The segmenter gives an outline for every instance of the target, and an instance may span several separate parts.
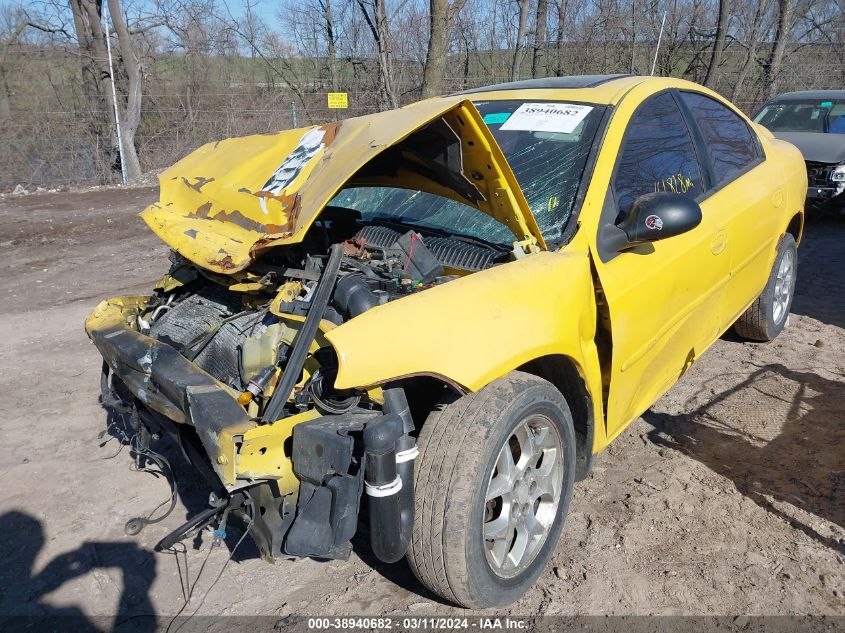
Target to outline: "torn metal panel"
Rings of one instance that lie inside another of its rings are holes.
[[[140,215],[160,238],[190,261],[210,271],[229,275],[244,269],[262,250],[299,241],[323,208],[345,184],[381,184],[416,189],[450,197],[473,206],[509,226],[516,239],[531,248],[544,248],[543,238],[504,156],[471,101],[456,97],[428,100],[408,107],[314,127],[225,140],[204,146],[160,174],[161,198]],[[381,169],[375,159],[389,153],[390,164]],[[410,137],[420,133],[419,143]]]

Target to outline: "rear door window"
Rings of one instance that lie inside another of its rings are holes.
[[[704,192],[702,174],[693,142],[684,118],[671,94],[667,92],[651,98],[638,109],[630,121],[619,160],[614,183],[619,209],[623,213],[627,213],[636,198],[647,193],[665,191],[688,195],[694,199]]]
[[[718,186],[729,182],[758,162],[761,157],[757,140],[746,122],[732,110],[716,100],[702,94],[689,92],[681,92],[681,98],[689,109],[703,137],[713,168],[714,184]]]

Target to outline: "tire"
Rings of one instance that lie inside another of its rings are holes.
[[[575,435],[571,412],[562,394],[548,381],[523,372],[513,372],[478,391],[439,408],[429,416],[418,437],[419,454],[415,479],[416,516],[407,559],[413,572],[428,589],[450,602],[469,608],[502,607],[520,598],[536,581],[556,547],[571,498],[575,475]],[[484,497],[505,489],[493,484],[492,474],[502,475],[508,469],[507,454],[513,455],[513,478],[499,477],[496,482],[517,481],[510,491],[487,502]],[[484,540],[482,530],[491,532],[505,521],[509,527],[494,540]],[[529,535],[528,525],[539,532],[531,540],[501,538],[512,533]],[[514,566],[520,544],[527,542],[520,564]],[[513,442],[529,448],[518,452]],[[511,529],[508,516],[519,526]]]
[[[793,236],[787,233],[781,238],[773,267],[763,292],[737,321],[734,328],[738,335],[749,340],[768,342],[777,337],[786,325],[793,298],[797,274],[797,249]]]

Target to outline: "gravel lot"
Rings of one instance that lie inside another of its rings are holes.
[[[717,342],[672,390],[597,459],[592,477],[578,485],[564,533],[552,562],[530,593],[506,611],[514,614],[845,614],[845,223],[813,221],[800,250],[798,292],[788,329],[771,345],[748,344],[728,336]],[[0,421],[2,490],[0,494],[0,548],[7,558],[0,571],[0,614],[76,614],[88,617],[176,613],[185,604],[179,566],[193,580],[207,556],[208,562],[186,613],[238,615],[460,613],[436,600],[417,583],[406,566],[377,564],[362,541],[349,561],[263,563],[247,539],[212,587],[230,553],[225,547],[210,549],[209,538],[189,544],[184,557],[153,553],[152,545],[205,503],[206,494],[180,465],[180,502],[171,516],[132,538],[123,533],[126,520],[147,513],[169,495],[165,480],[133,469],[128,450],[102,436],[105,415],[97,402],[100,358],[82,330],[83,318],[102,297],[144,292],[167,267],[167,250],[135,214],[157,196],[153,188],[12,196],[0,198],[0,245],[7,265],[0,288]]]

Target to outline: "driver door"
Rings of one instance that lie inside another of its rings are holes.
[[[730,268],[725,227],[718,210],[704,200],[707,190],[707,170],[702,164],[686,122],[671,92],[663,92],[644,101],[632,116],[626,131],[602,217],[611,221],[625,214],[640,195],[657,191],[670,191],[690,196],[701,203],[703,220],[699,226],[681,235],[640,245],[620,253],[604,253],[595,263],[609,313],[612,349],[607,408],[607,432],[610,439],[642,413],[682,375],[691,363],[719,334],[724,316],[724,294]]]

